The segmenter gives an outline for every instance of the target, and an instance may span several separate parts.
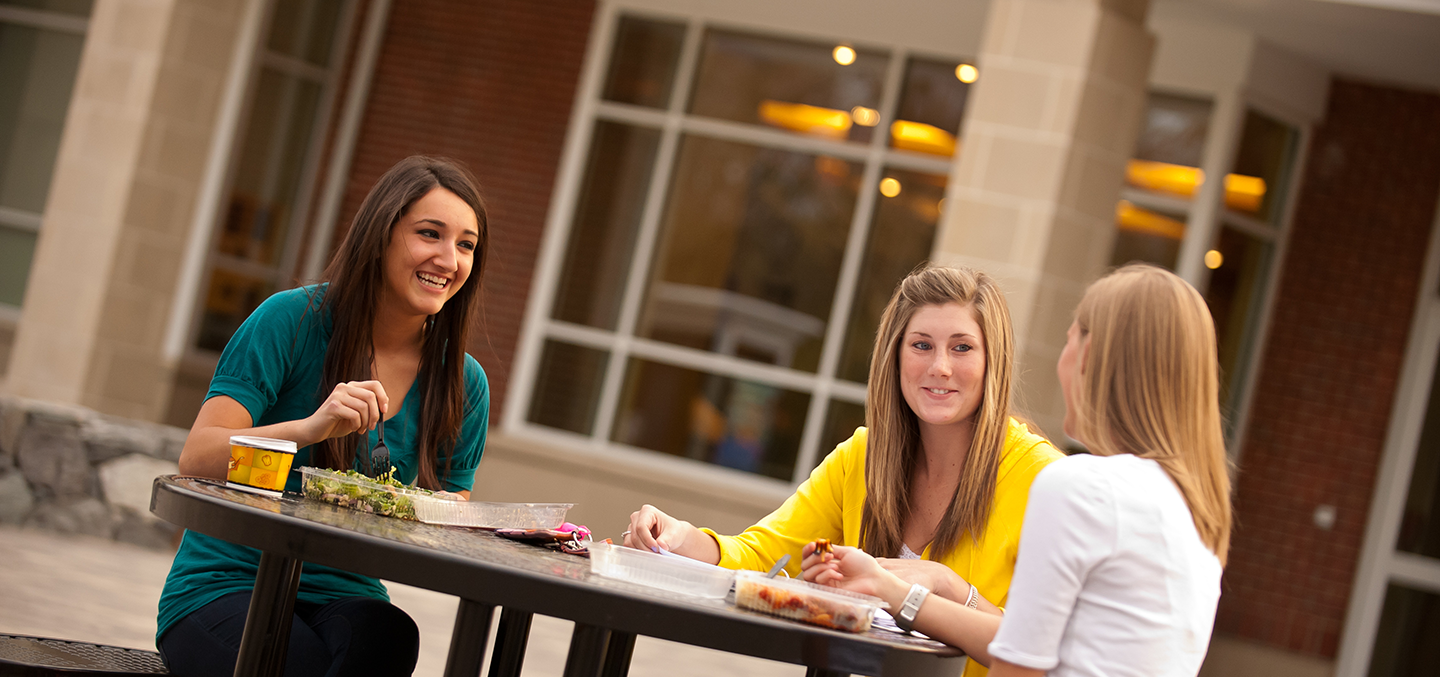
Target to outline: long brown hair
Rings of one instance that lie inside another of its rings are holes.
[[[899,352],[905,329],[917,310],[925,306],[956,303],[972,307],[984,335],[985,375],[981,402],[975,418],[974,435],[964,463],[961,480],[930,544],[932,559],[941,559],[956,548],[964,534],[978,539],[989,517],[999,463],[1008,430],[1014,343],[1011,321],[1004,295],[994,281],[981,271],[965,268],[928,267],[915,271],[900,282],[882,316],[872,356],[867,392],[866,423],[868,430],[866,466],[866,496],[861,523],[861,547],[875,556],[897,556],[903,541],[903,526],[910,513],[910,481],[921,446],[918,418],[905,401],[900,387]]]
[[[1201,539],[1224,565],[1227,558],[1232,519],[1228,457],[1225,452],[1219,404],[1217,348],[1213,320],[1203,299],[1195,289],[1170,271],[1145,264],[1128,265],[1093,283],[1077,308],[1074,321],[1089,343],[1080,374],[1074,376],[1072,421],[1077,435],[1094,455],[1128,454],[1155,460],[1176,483],[1188,506]]]
[[[450,452],[459,436],[467,404],[464,371],[468,331],[479,302],[479,292],[488,245],[488,226],[485,205],[471,173],[460,164],[442,157],[412,156],[396,164],[378,180],[361,205],[347,233],[322,278],[328,285],[321,308],[330,312],[333,327],[323,366],[320,397],[328,395],[338,383],[372,379],[374,318],[384,282],[384,256],[395,225],[412,204],[438,186],[449,190],[471,207],[477,219],[479,231],[471,274],[442,309],[428,319],[423,334],[418,378],[422,395],[418,444],[418,485],[431,489],[441,489],[436,469],[443,455],[447,477],[452,460]],[[332,469],[352,468],[361,435],[349,435],[320,442],[317,461]]]

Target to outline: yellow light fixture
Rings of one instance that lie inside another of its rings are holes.
[[[1156,236],[1178,241],[1183,239],[1186,227],[1185,223],[1152,211],[1137,207],[1127,200],[1121,200],[1117,203],[1116,214],[1116,223],[1120,229],[1142,235]]]
[[[1223,264],[1223,255],[1217,250],[1212,249],[1206,252],[1204,256],[1204,263],[1206,267],[1212,270],[1217,269]]]
[[[845,111],[808,105],[770,100],[763,100],[759,108],[759,117],[765,122],[774,126],[797,132],[838,139],[846,138],[852,125],[851,114]]]
[[[957,140],[953,134],[932,125],[906,120],[898,120],[891,124],[892,146],[897,149],[914,151],[945,156],[952,156],[956,150]]]
[[[970,64],[960,64],[955,71],[957,79],[966,84],[974,83],[978,78],[978,68]]]
[[[847,66],[853,63],[856,58],[856,53],[854,49],[848,46],[841,45],[835,47],[832,51],[832,57],[837,63],[843,66]]]
[[[882,195],[891,198],[898,196],[901,192],[902,187],[899,181],[892,177],[887,177],[880,182],[879,189]]]
[[[854,123],[863,126],[872,127],[878,124],[880,117],[879,112],[874,109],[862,106],[857,106],[852,108],[850,113]]]
[[[1128,183],[1146,189],[1186,197],[1192,197],[1204,180],[1204,171],[1198,168],[1161,162],[1133,159],[1127,165],[1126,178]],[[1267,189],[1266,182],[1262,178],[1231,173],[1225,177],[1225,205],[1229,208],[1252,213],[1258,212]]]

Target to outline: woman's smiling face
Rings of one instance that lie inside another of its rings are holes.
[[[923,430],[927,426],[972,425],[983,395],[986,365],[984,336],[971,304],[949,303],[919,307],[911,318],[902,336],[899,357],[900,385],[905,400],[917,417]]]
[[[477,217],[470,206],[447,188],[436,187],[410,205],[391,230],[384,263],[386,301],[395,304],[394,309],[404,316],[428,316],[436,314],[467,280],[472,268],[479,234]]]

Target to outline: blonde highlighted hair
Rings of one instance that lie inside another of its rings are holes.
[[[1008,427],[1014,345],[1011,319],[1003,293],[992,279],[976,269],[929,267],[915,271],[900,282],[883,314],[872,356],[867,392],[866,423],[868,429],[866,467],[866,497],[861,521],[860,546],[874,556],[898,556],[910,507],[910,481],[921,446],[918,420],[904,399],[900,386],[899,353],[905,330],[919,307],[955,303],[971,307],[983,333],[985,374],[981,403],[973,419],[974,433],[959,485],[931,540],[931,559],[940,560],[956,547],[965,534],[978,540],[988,519]]]
[[[1227,559],[1232,519],[1228,457],[1225,452],[1219,408],[1217,348],[1213,320],[1200,293],[1175,274],[1154,266],[1135,264],[1125,266],[1092,284],[1077,308],[1074,321],[1089,344],[1072,392],[1074,434],[1096,455],[1131,454],[1158,462],[1180,489],[1202,540],[1224,565]]]

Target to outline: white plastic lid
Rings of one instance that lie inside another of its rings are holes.
[[[257,448],[293,454],[297,452],[297,446],[295,442],[286,440],[253,436],[233,436],[228,439],[231,445]]]

